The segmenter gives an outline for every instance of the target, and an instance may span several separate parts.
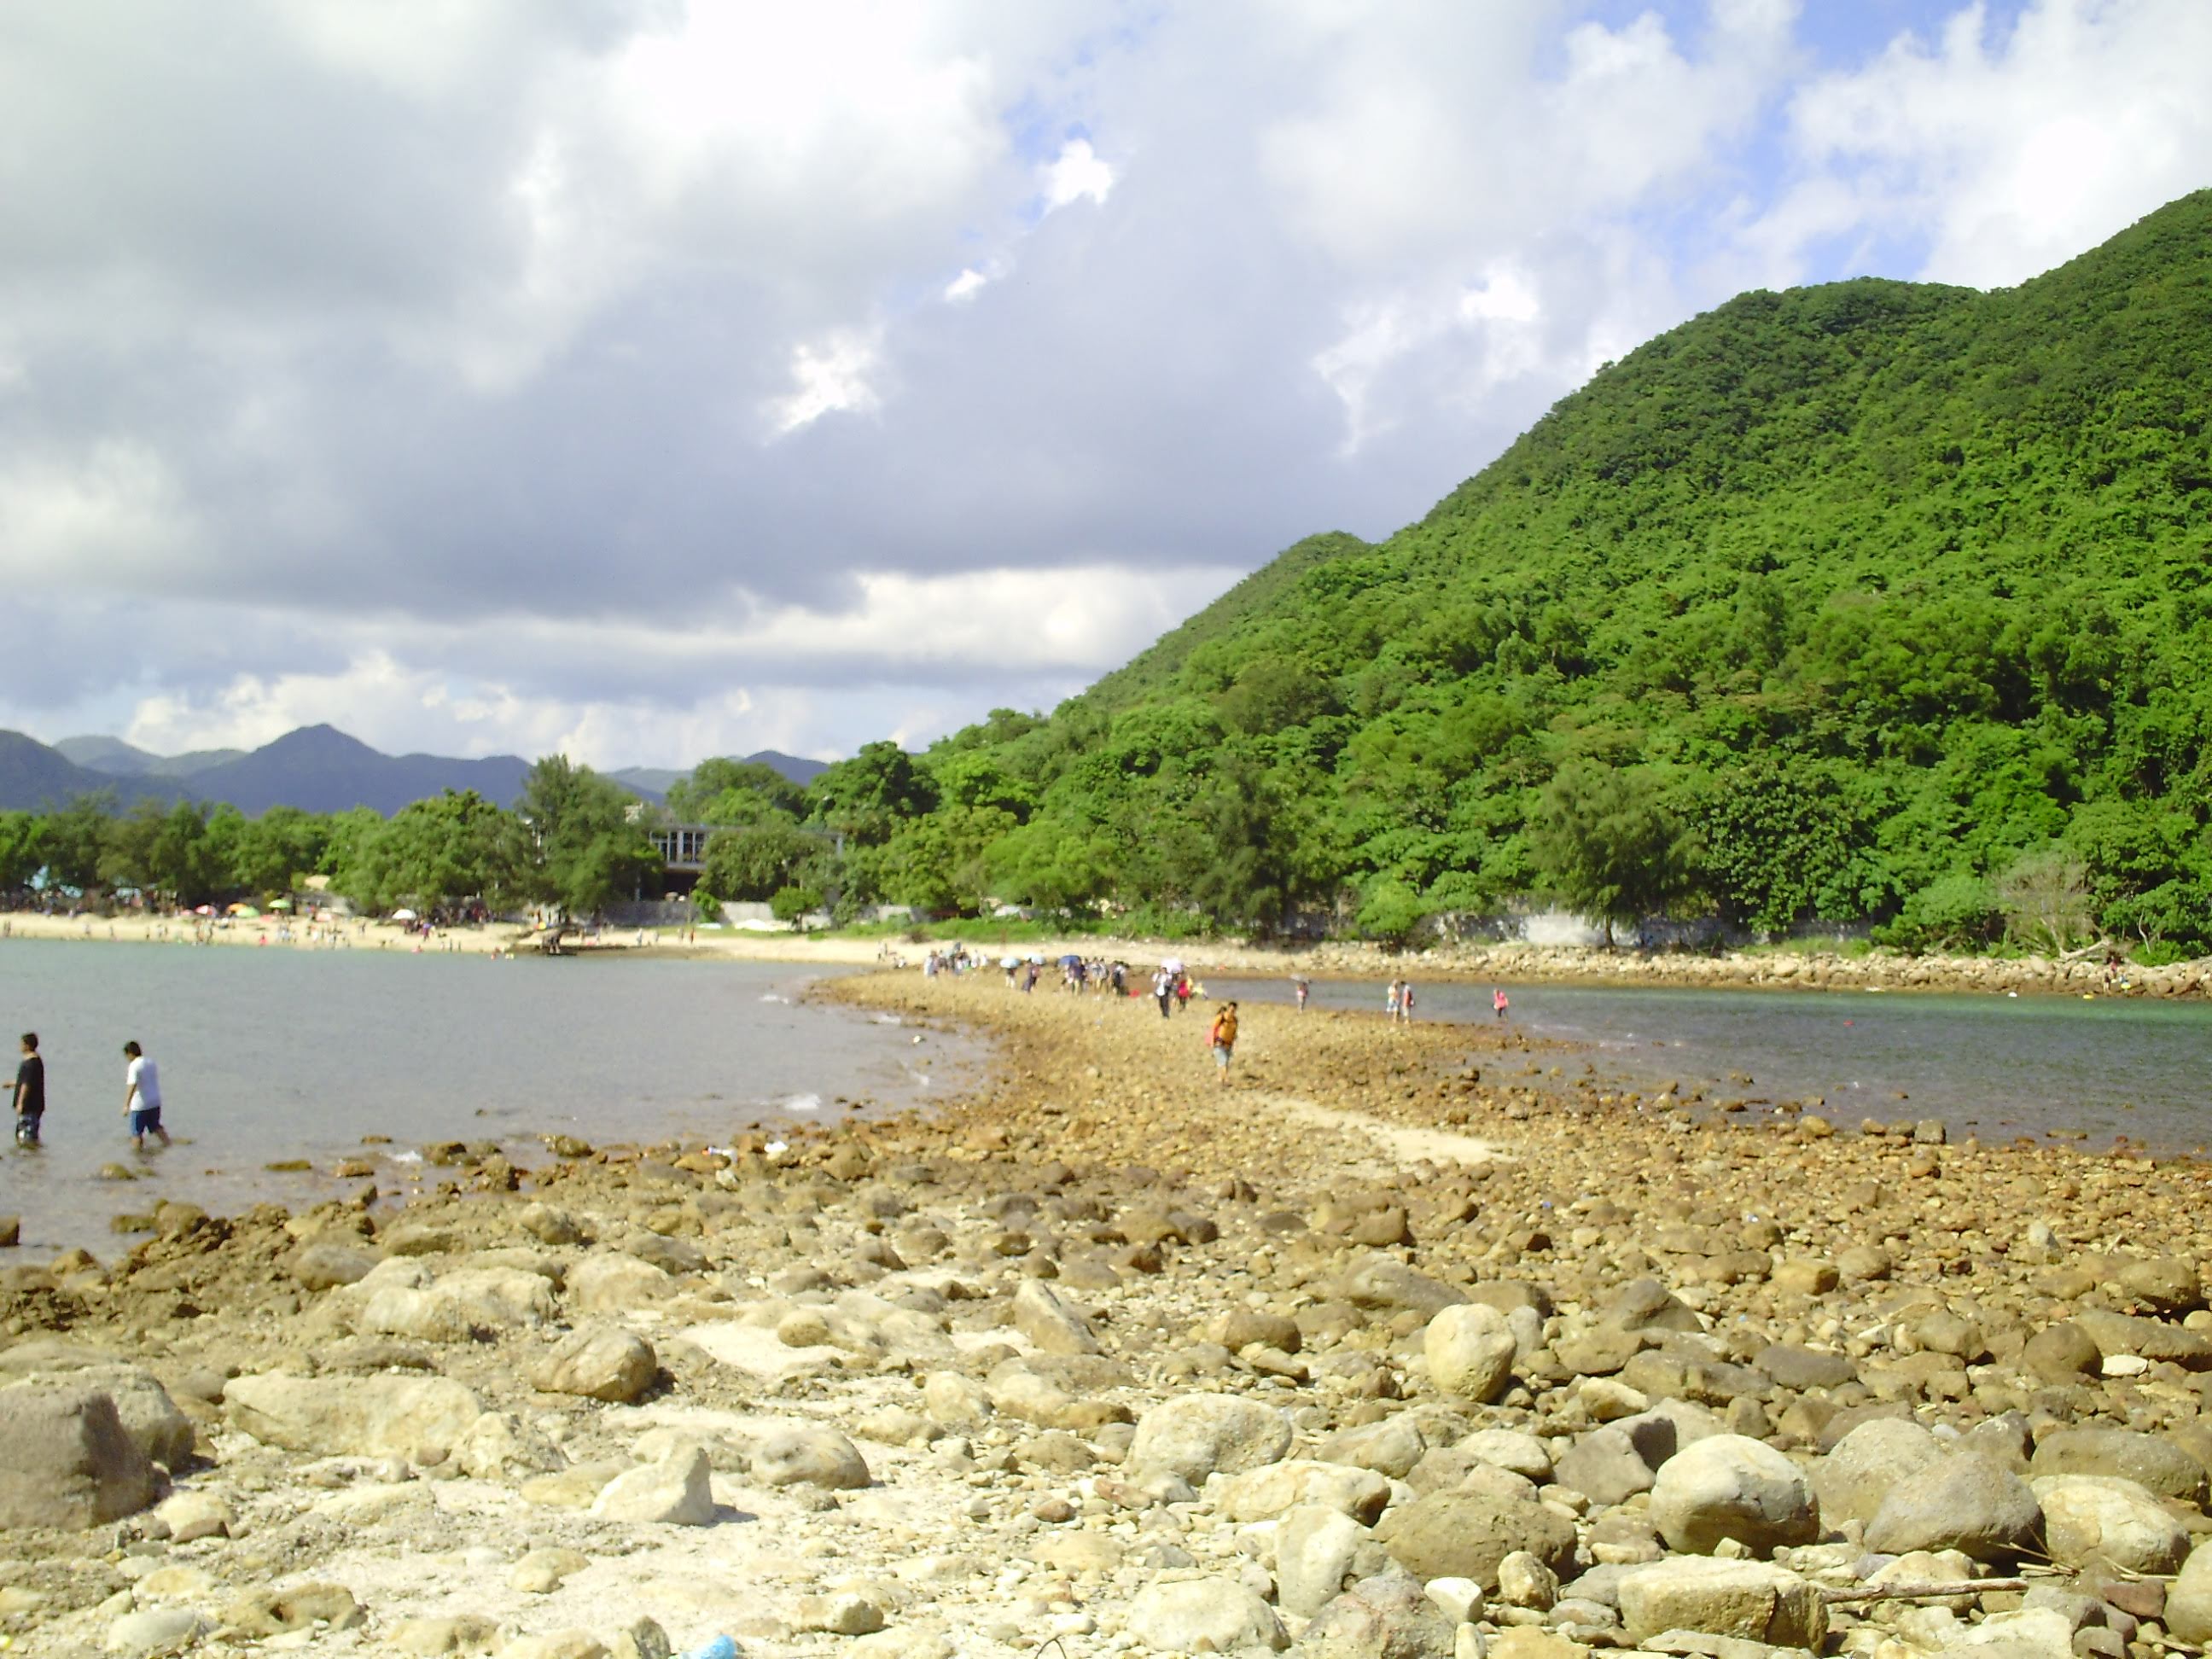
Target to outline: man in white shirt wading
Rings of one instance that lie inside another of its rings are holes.
[[[127,1061],[125,1110],[130,1132],[137,1146],[143,1151],[148,1133],[156,1135],[165,1147],[173,1143],[161,1121],[161,1097],[157,1071],[155,1061],[144,1054],[140,1044],[135,1040],[124,1044],[123,1051]]]

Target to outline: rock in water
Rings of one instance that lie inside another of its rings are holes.
[[[1517,1344],[1502,1312],[1485,1304],[1472,1303],[1443,1309],[1430,1321],[1424,1337],[1424,1347],[1432,1382],[1443,1392],[1481,1405],[1493,1402],[1505,1391],[1517,1353]]]
[[[1152,1652],[1180,1656],[1202,1651],[1228,1654],[1252,1649],[1282,1650],[1289,1642],[1273,1609],[1254,1591],[1235,1578],[1206,1577],[1154,1583],[1139,1593],[1130,1606],[1127,1628],[1139,1644]]]
[[[1992,1560],[2013,1554],[2033,1544],[2040,1530],[2041,1511],[2033,1493],[2018,1476],[1978,1455],[1956,1452],[1899,1480],[1866,1528],[1867,1547],[1885,1553],[1956,1549],[1977,1559]]]
[[[1630,1569],[1618,1581],[1620,1612],[1632,1638],[1640,1641],[1670,1630],[1686,1630],[1754,1641],[1778,1647],[1819,1649],[1826,1636],[1826,1614],[1815,1586],[1788,1570],[1765,1563],[1691,1559],[1668,1560]]]
[[[1652,1492],[1650,1516],[1672,1549],[1711,1555],[1723,1540],[1733,1539],[1757,1553],[1811,1541],[1819,1533],[1819,1518],[1813,1488],[1804,1471],[1782,1453],[1759,1441],[1740,1436],[1722,1435],[1695,1442],[1663,1463]]]
[[[265,1443],[315,1455],[401,1456],[418,1464],[441,1462],[483,1413],[475,1394],[452,1379],[381,1376],[298,1377],[280,1372],[234,1378],[225,1389],[224,1405],[236,1427]]]
[[[1290,1448],[1293,1432],[1283,1413],[1257,1402],[1231,1395],[1194,1394],[1176,1397],[1150,1408],[1139,1419],[1126,1461],[1131,1468],[1171,1471],[1196,1485],[1213,1474],[1237,1474],[1279,1461]]]
[[[651,1386],[659,1367],[657,1356],[650,1343],[636,1334],[611,1327],[577,1330],[557,1344],[532,1371],[532,1385],[543,1391],[592,1398],[611,1403],[627,1403],[636,1400]]]
[[[155,1479],[153,1465],[126,1433],[110,1396],[98,1389],[81,1385],[0,1390],[0,1527],[46,1527],[81,1530],[144,1509],[155,1496]]]
[[[660,1461],[627,1471],[605,1485],[592,1505],[592,1513],[611,1520],[702,1527],[712,1522],[715,1512],[709,1484],[709,1462],[706,1453],[695,1444],[676,1448]]]

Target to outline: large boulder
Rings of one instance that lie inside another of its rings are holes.
[[[677,1446],[659,1461],[627,1470],[605,1484],[592,1504],[592,1514],[608,1519],[643,1523],[703,1526],[713,1522],[715,1509],[709,1486],[710,1465],[707,1452],[693,1443]]]
[[[1819,1650],[1826,1634],[1826,1614],[1817,1588],[1796,1574],[1769,1563],[1694,1559],[1674,1559],[1631,1568],[1618,1579],[1619,1607],[1631,1637],[1639,1642],[1668,1631],[1686,1630],[1746,1639],[1776,1647]]]
[[[1359,1308],[1389,1310],[1409,1310],[1428,1316],[1469,1300],[1462,1291],[1412,1269],[1392,1256],[1378,1253],[1362,1258],[1335,1283],[1335,1296]]]
[[[1956,1549],[1976,1559],[1992,1560],[2012,1556],[2035,1545],[2041,1528],[2041,1511],[2034,1494],[2020,1477],[1984,1458],[1971,1453],[1954,1453],[1901,1479],[1893,1486],[1864,1532],[1868,1548],[1885,1553]]]
[[[2212,1646],[2212,1542],[2193,1548],[2167,1593],[2163,1616],[2169,1637],[2191,1645]]]
[[[1472,1578],[1488,1592],[1497,1589],[1498,1563],[1516,1551],[1527,1551],[1556,1572],[1567,1570],[1577,1540],[1572,1523],[1540,1504],[1482,1491],[1434,1493],[1389,1511],[1375,1532],[1396,1562],[1424,1581],[1439,1577]]]
[[[556,1306],[552,1286],[543,1275],[512,1268],[474,1268],[458,1271],[416,1289],[397,1284],[377,1285],[377,1273],[362,1282],[370,1292],[355,1322],[362,1333],[430,1341],[457,1342],[518,1328],[537,1328],[552,1319]]]
[[[1313,1659],[1450,1659],[1455,1650],[1456,1625],[1423,1590],[1420,1582],[1401,1571],[1359,1581],[1325,1606],[1300,1637],[1299,1651]]]
[[[1132,1468],[1170,1471],[1197,1485],[1212,1474],[1237,1474],[1280,1460],[1290,1448],[1293,1431],[1284,1413],[1259,1402],[1232,1395],[1193,1394],[1176,1397],[1148,1409],[1139,1419],[1125,1461]]]
[[[2030,1465],[2033,1475],[2091,1474],[2130,1480],[2156,1494],[2200,1505],[2206,1496],[2206,1468],[2176,1443],[2158,1436],[2111,1427],[2075,1426],[2054,1430],[2038,1443]]]
[[[622,1313],[665,1298],[675,1291],[676,1279],[658,1266],[622,1251],[605,1251],[590,1254],[569,1270],[565,1281],[570,1304],[583,1313]]]
[[[1442,1392],[1479,1404],[1488,1404],[1499,1398],[1509,1384],[1519,1347],[1503,1312],[1483,1303],[1469,1303],[1443,1309],[1431,1318],[1425,1333],[1424,1347],[1431,1380]]]
[[[422,1465],[441,1462],[483,1413],[473,1392],[448,1378],[385,1376],[299,1377],[280,1372],[234,1378],[225,1389],[224,1406],[236,1428],[266,1443],[313,1455],[398,1456]]]
[[[1364,1526],[1334,1508],[1307,1504],[1289,1510],[1279,1517],[1275,1533],[1277,1594],[1284,1611],[1310,1619],[1336,1597],[1347,1584],[1382,1569],[1388,1562],[1382,1548]]]
[[[60,1383],[33,1389],[12,1388],[0,1392],[0,1528],[40,1527],[79,1529],[119,1518],[145,1507],[154,1498],[157,1479],[152,1463],[126,1432],[112,1397],[94,1386]]]
[[[1072,1356],[1096,1355],[1101,1349],[1089,1319],[1041,1279],[1024,1279],[1013,1297],[1014,1328],[1037,1349],[1047,1353]]]
[[[151,1373],[136,1366],[119,1364],[94,1364],[62,1371],[36,1372],[12,1387],[49,1391],[58,1388],[94,1388],[109,1395],[125,1433],[148,1459],[167,1468],[176,1468],[191,1457],[194,1436],[192,1422],[178,1408],[164,1387]]]
[[[1637,1493],[1652,1490],[1656,1474],[1628,1432],[1618,1425],[1608,1425],[1583,1437],[1568,1452],[1556,1461],[1555,1480],[1601,1506],[1615,1506]]]
[[[1222,1514],[1233,1522],[1267,1522],[1299,1505],[1319,1505],[1338,1510],[1364,1525],[1373,1525],[1390,1500],[1390,1481],[1373,1470],[1308,1459],[1277,1462],[1228,1479],[1218,1494]]]
[[[1823,1519],[1832,1527],[1848,1521],[1870,1522],[1892,1489],[1905,1478],[1942,1460],[1944,1448],[1928,1430],[1905,1419],[1876,1418],[1860,1423],[1811,1468],[1810,1475]]]
[[[2212,1370],[2212,1334],[2157,1320],[2136,1317],[2098,1309],[2081,1309],[2074,1314],[2073,1323],[2094,1342],[2104,1359],[2132,1356],[2154,1362],[2172,1362],[2191,1370]]]
[[[1402,1413],[1376,1422],[1338,1430],[1322,1441],[1314,1454],[1320,1460],[1367,1468],[1394,1479],[1404,1479],[1423,1458],[1428,1448],[1413,1416]]]
[[[804,1484],[830,1490],[855,1490],[869,1486],[872,1477],[861,1454],[848,1437],[830,1425],[794,1421],[775,1428],[751,1442],[747,1448],[750,1476],[763,1486],[777,1488]]]
[[[1155,1653],[1181,1656],[1201,1651],[1230,1654],[1257,1650],[1280,1651],[1289,1642],[1273,1609],[1255,1591],[1234,1577],[1206,1576],[1155,1582],[1140,1591],[1130,1604],[1127,1628],[1140,1646]]]
[[[619,1403],[632,1402],[650,1388],[657,1373],[658,1358],[650,1343],[633,1333],[612,1328],[599,1327],[577,1330],[559,1342],[532,1370],[532,1385],[539,1390]]]
[[[2057,1475],[2036,1477],[2028,1482],[2044,1513],[2046,1551],[2059,1565],[2131,1576],[2164,1576],[2175,1572],[2190,1553],[2190,1534],[2153,1493],[2134,1481],[2111,1476]]]
[[[1723,1435],[1700,1440],[1680,1451],[1660,1468],[1651,1498],[1650,1516],[1672,1549],[1690,1553],[1712,1554],[1724,1540],[1732,1540],[1759,1553],[1814,1540],[1820,1525],[1813,1487],[1804,1471],[1787,1456],[1762,1442],[1742,1436]]]

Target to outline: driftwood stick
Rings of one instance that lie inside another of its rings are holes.
[[[1990,1592],[2025,1591],[2035,1582],[2023,1577],[1994,1578],[1947,1584],[1911,1583],[1852,1589],[1822,1589],[1822,1601],[1830,1604],[1896,1601],[1927,1600],[1975,1595]]]

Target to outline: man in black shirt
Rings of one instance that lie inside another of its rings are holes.
[[[27,1032],[21,1038],[22,1055],[17,1072],[15,1086],[15,1139],[20,1146],[33,1146],[39,1145],[41,1120],[45,1108],[45,1071],[42,1059],[38,1051],[38,1035]]]

